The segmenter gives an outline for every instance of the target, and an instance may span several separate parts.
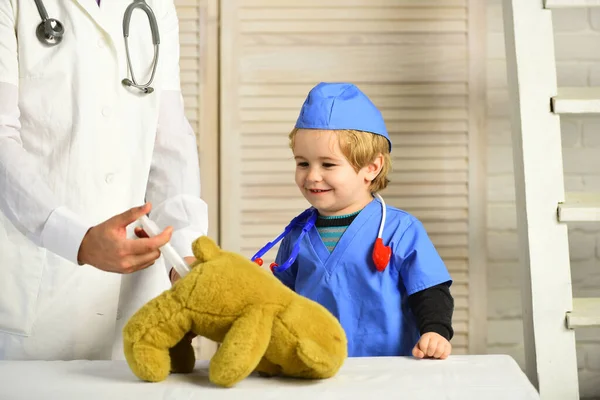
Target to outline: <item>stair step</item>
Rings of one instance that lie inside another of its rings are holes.
[[[557,114],[581,114],[600,113],[600,87],[564,87],[558,88],[558,92],[556,96],[552,97],[551,101],[552,111]]]
[[[545,0],[545,8],[549,9],[564,8],[571,8],[592,7],[600,7],[600,0]]]
[[[573,311],[566,313],[566,322],[568,328],[600,326],[600,298],[573,298]]]
[[[567,193],[564,203],[558,203],[558,220],[562,222],[600,222],[600,194],[594,193]]]

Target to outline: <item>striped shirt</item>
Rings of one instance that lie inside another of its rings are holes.
[[[323,242],[329,251],[332,252],[347,228],[360,212],[360,210],[354,213],[338,216],[323,216],[319,215],[315,224]]]

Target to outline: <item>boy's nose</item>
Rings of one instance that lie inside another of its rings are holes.
[[[307,180],[313,182],[317,182],[321,180],[321,175],[319,170],[315,168],[311,168],[313,169],[310,169],[308,174],[307,176]]]

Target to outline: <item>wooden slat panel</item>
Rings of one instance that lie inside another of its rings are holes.
[[[432,9],[422,8],[376,7],[371,8],[357,7],[324,7],[314,8],[299,7],[297,8],[270,8],[250,9],[244,10],[240,15],[240,21],[256,21],[267,22],[271,20],[284,21],[298,20],[302,22],[313,21],[350,21],[354,24],[356,21],[367,20],[392,20],[396,21],[411,20],[462,20],[466,20],[466,8],[443,8],[441,7]],[[289,32],[288,28],[278,30]]]
[[[461,260],[468,259],[468,249],[461,247],[440,247],[437,249],[440,256],[446,261],[459,259]]]
[[[411,96],[444,95],[468,95],[467,86],[465,82],[430,82],[408,83],[399,83],[395,80],[381,84],[363,79],[354,82],[370,97],[385,96]],[[254,84],[249,83],[239,86],[238,91],[239,96],[288,96],[303,99],[314,83],[315,82],[308,83],[280,82],[273,84],[266,82],[261,82]]]
[[[316,76],[321,81],[338,81],[342,76],[345,81],[359,82],[367,76],[374,82],[383,82],[396,81],[400,78],[405,81],[430,82],[465,81],[467,77],[467,60],[464,46],[394,46],[393,50],[379,46],[344,47],[344,58],[338,57],[332,48],[320,47],[303,47],[301,53],[295,47],[257,46],[243,48],[239,67],[245,72],[241,78],[243,83],[276,82],[287,82],[293,77],[294,82],[306,82],[314,84]],[[373,60],[378,60],[377,74],[373,74]],[[349,24],[345,24],[347,30]]]
[[[429,20],[424,20],[420,21],[354,21],[350,24],[346,21],[327,21],[325,25],[322,21],[269,21],[268,23],[264,21],[247,21],[241,23],[241,31],[247,33],[269,33],[280,32],[283,30],[293,33],[327,33],[331,32],[346,33],[387,32],[462,32],[466,31],[466,21],[458,20],[441,21]]]
[[[263,32],[245,33],[240,40],[240,45],[243,47],[261,45],[273,45],[277,46],[284,45],[306,46],[306,45],[329,46],[360,46],[409,44],[416,45],[466,45],[467,39],[466,35],[461,31],[456,32],[438,32],[434,33],[426,32],[421,32],[417,33],[411,32],[364,32],[351,36],[346,33],[340,32],[328,32],[326,36],[321,33],[309,32],[291,33],[287,32],[283,34],[276,32],[267,33]]]
[[[199,56],[199,50],[197,46],[191,45],[182,45],[181,48],[182,59],[188,58],[192,58],[197,59]]]
[[[463,330],[466,322],[467,324],[469,318],[468,314],[468,310],[464,309],[455,309],[453,314],[452,321],[454,328],[458,330],[462,328]],[[460,323],[460,325],[456,324]]]
[[[182,7],[177,7],[177,12],[179,20],[184,23],[191,20],[194,21],[198,21],[198,8],[194,6],[180,6]]]
[[[325,5],[332,7],[360,7],[364,8],[387,7],[392,7],[392,6],[404,8],[416,7],[421,8],[453,7],[464,8],[467,4],[467,0],[366,0],[306,0],[299,2],[291,2],[279,0],[243,0],[241,12],[247,11],[244,9],[257,8],[270,8],[274,7],[287,8],[295,8],[299,7],[314,8],[319,8]]]

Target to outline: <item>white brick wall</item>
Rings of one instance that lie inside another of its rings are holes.
[[[524,357],[520,294],[520,274],[517,258],[517,243],[511,139],[508,117],[508,106],[501,0],[488,0],[487,37],[488,50],[487,63],[488,207],[488,294],[488,352],[510,354],[524,367]],[[595,9],[553,10],[558,82],[562,86],[575,86],[600,85],[600,9]],[[563,146],[566,191],[600,191],[600,116],[562,119]],[[600,296],[600,224],[578,224],[570,227],[569,233],[574,296]],[[600,397],[600,327],[576,330],[580,388],[582,397]]]

